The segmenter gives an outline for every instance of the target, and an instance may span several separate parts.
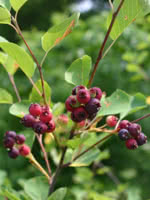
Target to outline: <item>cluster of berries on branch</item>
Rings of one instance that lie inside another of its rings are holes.
[[[26,139],[24,135],[22,134],[16,134],[16,132],[12,131],[7,131],[4,136],[4,140],[3,143],[5,148],[8,149],[8,155],[9,157],[14,159],[18,157],[19,155],[26,156],[30,153],[30,147],[29,147],[25,144],[24,143]]]
[[[67,111],[71,112],[71,118],[74,122],[78,123],[83,121],[87,119],[91,120],[95,118],[97,113],[99,110],[101,106],[100,101],[102,97],[102,92],[100,88],[95,87],[88,89],[84,86],[81,85],[74,87],[72,91],[72,95],[68,97],[65,103]]]
[[[21,122],[25,127],[29,127],[33,129],[37,134],[42,134],[52,132],[55,130],[55,124],[52,118],[53,118],[52,113],[50,111],[48,106],[40,106],[39,104],[35,103],[33,104],[31,104],[29,108],[29,114],[27,114],[22,118]]]

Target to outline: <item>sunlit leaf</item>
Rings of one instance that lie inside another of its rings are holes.
[[[10,1],[8,0],[0,0],[0,6],[7,8],[9,11],[11,7]]]
[[[10,0],[11,5],[15,11],[19,11],[19,9],[28,1],[26,0]]]
[[[5,90],[1,88],[0,89],[0,104],[12,104],[13,102],[13,97]]]
[[[52,194],[48,199],[49,200],[64,200],[65,197],[67,192],[67,188],[60,188],[58,189],[53,193]]]
[[[0,24],[10,24],[11,22],[11,14],[10,13],[6,8],[0,7]]]

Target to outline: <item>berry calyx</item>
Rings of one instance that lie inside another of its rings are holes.
[[[88,90],[84,89],[80,89],[77,93],[77,99],[80,103],[84,104],[88,103],[90,99],[90,95]]]
[[[21,122],[25,127],[32,127],[36,121],[36,119],[30,114],[25,115],[22,119]]]
[[[88,114],[84,107],[82,105],[81,107],[75,108],[73,112],[71,113],[71,117],[73,121],[78,122],[80,122],[86,119],[87,119],[88,115]]]
[[[31,150],[30,151],[30,147],[24,144],[25,145],[22,145],[19,149],[19,151],[20,155],[25,156],[29,155]]]
[[[76,95],[80,89],[85,89],[85,86],[81,85],[79,85],[75,87],[72,89],[72,95]]]
[[[19,151],[16,147],[12,147],[14,148],[10,149],[10,151],[8,151],[8,155],[9,157],[14,159],[18,157],[19,155]]]
[[[111,115],[106,118],[106,122],[109,127],[113,127],[116,126],[118,119],[116,116],[112,115]]]
[[[45,110],[41,113],[40,117],[40,121],[44,122],[45,123],[49,122],[52,118],[52,114],[49,110]]]
[[[131,150],[133,150],[137,148],[138,148],[138,144],[136,140],[132,138],[131,138],[127,140],[126,141],[126,147]]]
[[[40,105],[36,103],[32,104],[31,104],[29,108],[29,112],[31,115],[36,117],[40,115],[42,111],[42,109]]]
[[[140,125],[135,123],[131,123],[128,128],[129,131],[131,135],[135,138],[140,134],[141,130],[141,126]]]
[[[140,133],[140,135],[139,133],[136,139],[137,142],[139,146],[143,145],[143,144],[147,143],[147,136],[144,135],[144,133]]]
[[[15,139],[11,137],[7,137],[5,138],[4,139],[4,140],[3,144],[4,142],[4,147],[7,148],[11,149],[14,145],[15,143]]]
[[[47,133],[52,132],[55,130],[55,124],[53,120],[52,120],[47,123],[47,127],[48,127],[46,131]]]
[[[89,115],[91,115],[95,113],[97,113],[101,106],[101,105],[98,99],[94,98],[92,98],[85,106],[85,108]]]
[[[24,143],[26,139],[24,135],[22,134],[20,134],[16,136],[16,143],[19,144],[23,144]]]
[[[12,131],[8,131],[5,133],[5,137],[12,137],[14,140],[16,137],[16,132]]]
[[[127,129],[121,129],[118,134],[119,138],[124,141],[129,139],[130,137],[130,135]]]
[[[102,92],[100,88],[94,87],[92,88],[90,88],[89,92],[92,98],[97,98],[99,101],[102,97]]]
[[[71,111],[73,111],[75,107],[79,106],[79,102],[77,100],[75,96],[69,96],[66,101],[65,103],[67,111],[73,112]]]
[[[37,134],[41,134],[46,133],[48,128],[46,124],[42,122],[37,122],[33,125],[33,129]]]
[[[122,120],[119,124],[118,128],[123,129],[128,129],[128,128],[131,123],[127,120]]]

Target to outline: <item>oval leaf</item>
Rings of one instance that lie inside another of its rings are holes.
[[[19,11],[19,9],[28,1],[26,0],[10,0],[11,5],[15,11]]]
[[[0,104],[12,104],[13,102],[13,97],[5,90],[1,88],[0,89]]]
[[[29,129],[24,131],[21,131],[20,135],[21,134],[23,134],[26,138],[25,144],[26,143],[31,149],[35,138],[35,134],[34,131],[33,131]]]
[[[64,200],[65,197],[67,192],[67,188],[60,188],[58,189],[53,193],[52,194],[48,199],[49,200]]]
[[[7,41],[5,42],[1,41],[0,43],[0,47],[10,56],[14,59],[19,66],[26,75],[26,76],[31,77],[33,76],[35,69],[34,63],[32,59],[26,52],[24,49],[13,43],[7,42]],[[1,40],[3,39],[1,38],[0,38]]]
[[[9,11],[5,8],[0,7],[0,24],[10,24],[11,22],[11,15]]]
[[[0,6],[7,8],[9,11],[11,7],[9,0],[0,0]]]
[[[85,85],[85,87],[88,83],[89,75],[91,68],[92,63],[91,59],[92,58],[86,55],[74,61],[68,69],[65,74],[65,80],[70,83],[74,85]]]
[[[51,28],[43,35],[42,40],[42,46],[45,51],[48,51],[61,42],[65,37],[71,33],[75,25],[77,24],[79,16],[79,13],[77,13],[73,14],[70,18],[68,18],[58,25],[56,25]]]

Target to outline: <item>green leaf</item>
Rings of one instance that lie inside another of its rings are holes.
[[[12,104],[13,102],[13,97],[5,90],[1,88],[0,89],[0,104]]]
[[[24,100],[20,102],[18,102],[16,103],[11,106],[9,110],[9,113],[20,118],[22,118],[24,115],[29,113],[29,110],[28,110],[31,103],[29,101],[25,100]]]
[[[2,185],[7,175],[5,171],[1,170],[0,171],[0,187]]]
[[[3,186],[4,187],[1,187],[0,195],[1,195],[8,198],[12,200],[20,200],[20,199],[14,190],[9,188],[9,189]]]
[[[3,64],[6,62],[8,55],[2,52],[0,52],[0,63]]]
[[[8,9],[9,11],[11,7],[11,5],[9,1],[10,0],[0,0],[0,6],[1,6]]]
[[[66,19],[61,23],[58,25],[56,25],[51,28],[43,35],[42,40],[42,46],[45,51],[49,51],[50,50],[55,46],[61,42],[65,37],[71,33],[75,25],[77,24],[79,16],[79,13],[76,13],[74,14],[70,17]]]
[[[26,75],[26,76],[31,77],[33,76],[35,69],[34,63],[31,57],[27,54],[25,50],[17,45],[16,44],[5,41],[4,41],[5,39],[1,37],[0,40],[0,46],[7,54],[13,58],[22,70]]]
[[[44,177],[35,177],[37,178],[32,178],[26,181],[24,185],[24,189],[27,194],[28,195],[34,200],[46,200],[47,198],[49,186],[47,179]]]
[[[68,69],[65,74],[65,80],[70,83],[74,85],[84,85],[86,86],[88,82],[90,70],[91,70],[92,60],[91,62],[91,57],[90,57],[86,55],[74,61]]]
[[[7,59],[4,64],[5,66],[6,71],[12,75],[14,75],[17,70],[19,67],[19,66],[14,59],[10,56],[8,56]]]
[[[121,9],[118,15],[114,24],[111,32],[110,35],[113,40],[117,39],[122,33],[126,27],[127,27],[138,18],[143,16],[150,12],[150,1],[148,0],[125,0]],[[115,0],[113,4],[114,4],[114,9],[116,10],[118,7],[120,3],[120,0]],[[112,18],[112,14],[111,13],[108,17],[107,22],[107,27],[109,27]]]
[[[34,102],[42,104],[43,103],[43,99],[42,96],[41,97],[33,86],[32,91],[29,98],[31,102]],[[45,93],[47,102],[51,103],[50,102],[51,98],[51,89],[47,82],[45,81],[44,80]],[[35,85],[36,85],[39,90],[41,93],[42,94],[42,89],[41,80],[38,80]]]
[[[52,112],[55,117],[56,117],[63,113],[65,108],[65,107],[64,103],[58,102],[60,103],[56,103],[53,107],[53,108]]]
[[[0,24],[10,24],[11,22],[11,14],[10,13],[7,9],[7,8],[0,7]]]
[[[24,134],[26,138],[25,144],[26,143],[31,149],[35,138],[35,134],[34,131],[33,131],[29,129],[28,129],[24,131],[21,131],[21,134]]]
[[[64,200],[65,197],[67,192],[67,188],[60,188],[58,189],[53,193],[52,194],[48,199],[49,200]]]
[[[26,0],[10,0],[11,5],[16,12],[20,10],[19,9],[28,1]]]

